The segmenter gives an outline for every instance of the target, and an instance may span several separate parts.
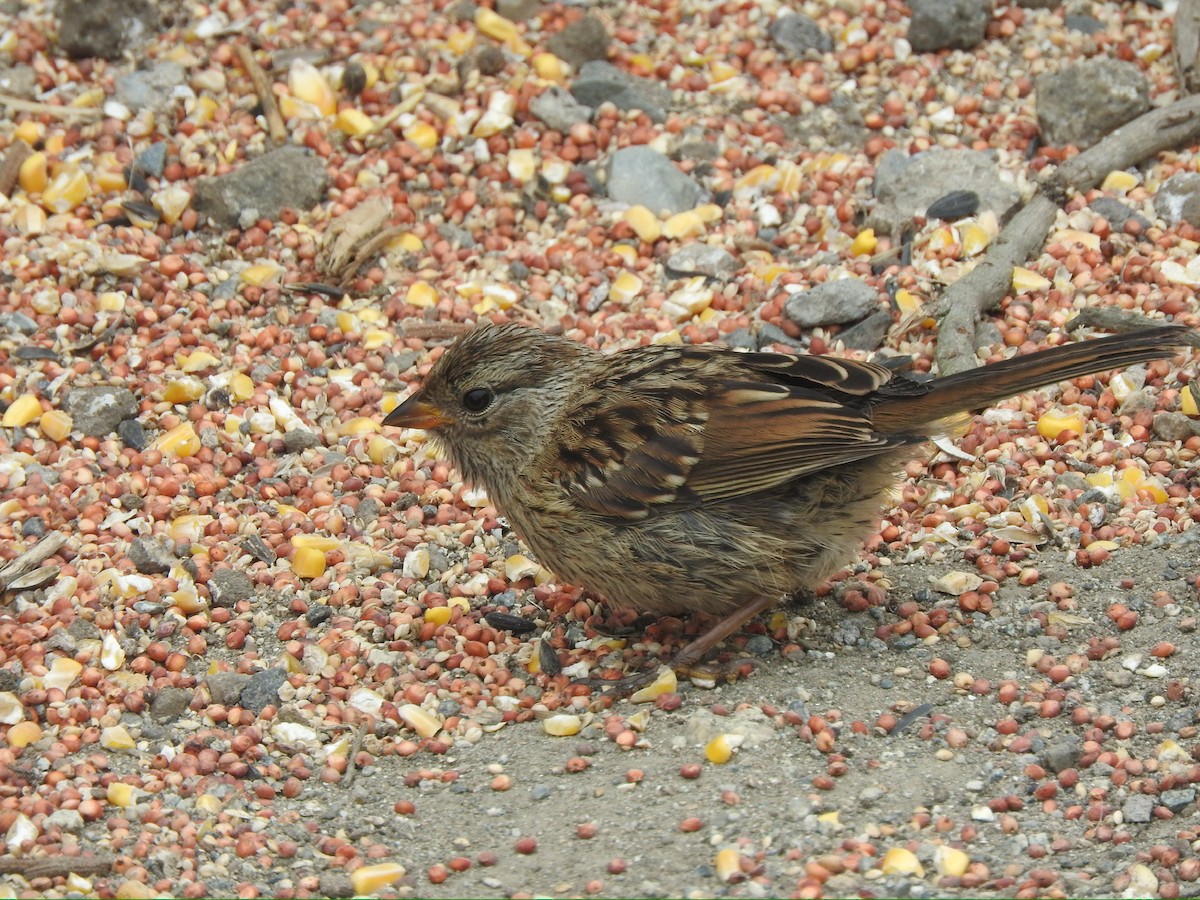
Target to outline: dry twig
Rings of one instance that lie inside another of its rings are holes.
[[[236,48],[240,62],[251,80],[268,124],[270,136],[275,144],[285,144],[288,137],[285,125],[277,104],[271,84],[266,74],[254,59],[252,50],[244,44],[239,44]]]

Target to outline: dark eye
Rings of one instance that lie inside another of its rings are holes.
[[[476,388],[468,391],[463,395],[462,402],[465,408],[470,412],[477,413],[482,412],[488,408],[492,403],[494,399],[494,394],[490,389],[484,388]]]

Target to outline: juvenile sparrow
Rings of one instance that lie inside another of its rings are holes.
[[[384,425],[423,428],[468,481],[482,486],[540,560],[561,579],[595,590],[614,605],[659,614],[701,611],[726,616],[718,626],[686,647],[671,664],[684,670],[753,616],[793,594],[813,589],[854,558],[861,541],[873,531],[900,468],[951,417],[1043,385],[1168,356],[1195,337],[1187,328],[1166,326],[1053,348],[921,384],[878,364],[831,357],[740,352],[708,346],[654,345],[608,354],[525,327],[488,325],[465,335],[436,362],[421,388],[382,420]]]

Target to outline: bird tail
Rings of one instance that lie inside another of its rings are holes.
[[[1172,356],[1180,345],[1200,346],[1200,335],[1191,329],[1177,326],[1159,326],[1089,341],[1079,342],[1017,357],[936,379],[921,386],[922,390],[885,397],[872,407],[872,416],[877,428],[884,430],[908,430],[962,413],[980,410],[1002,399],[1064,380]]]

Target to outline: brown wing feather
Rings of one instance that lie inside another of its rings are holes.
[[[822,469],[882,454],[921,438],[880,434],[873,428],[863,400],[893,376],[889,370],[872,364],[824,357],[798,357],[765,353],[746,354],[707,348],[646,348],[617,355],[627,364],[602,393],[602,399],[576,410],[568,427],[573,432],[557,445],[580,447],[579,452],[561,461],[559,481],[577,504],[600,515],[632,520],[646,518],[656,509],[734,498],[768,490]]]

